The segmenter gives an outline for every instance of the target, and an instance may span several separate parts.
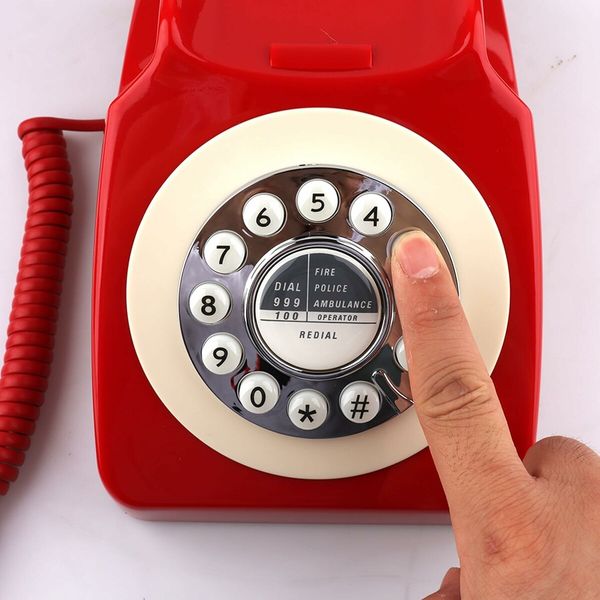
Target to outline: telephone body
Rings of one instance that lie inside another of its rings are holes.
[[[433,237],[448,264],[503,405],[517,449],[522,455],[535,440],[540,366],[541,278],[538,197],[532,118],[519,98],[501,0],[417,1],[282,0],[256,3],[249,0],[136,0],[119,93],[108,111],[98,202],[93,303],[93,385],[98,462],[102,480],[112,496],[139,517],[208,520],[388,522],[446,522],[447,504],[410,398],[409,374],[392,297],[387,260],[395,234],[418,227]]]

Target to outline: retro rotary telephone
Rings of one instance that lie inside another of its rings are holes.
[[[445,521],[447,505],[411,401],[410,376],[390,285],[389,248],[398,234],[419,227],[435,241],[450,269],[475,336],[500,396],[517,448],[523,454],[535,438],[540,362],[540,237],[533,134],[529,110],[519,101],[502,6],[499,0],[433,1],[425,8],[416,0],[274,2],[138,0],[135,6],[119,95],[110,107],[106,124],[97,218],[93,319],[94,403],[99,470],[111,495],[145,518],[363,521]],[[70,207],[70,189],[60,129],[103,127],[103,123],[32,120],[21,127],[31,184],[30,212],[0,395],[4,484],[15,478],[41,401],[48,369]]]

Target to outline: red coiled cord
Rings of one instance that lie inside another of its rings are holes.
[[[29,204],[11,313],[3,365],[0,375],[0,495],[6,495],[11,482],[15,481],[25,458],[45,394],[53,356],[54,341],[72,211],[72,181],[63,130],[78,131],[104,131],[104,120],[73,120],[42,117],[26,120],[19,127],[18,132],[23,144],[23,155],[29,183]]]

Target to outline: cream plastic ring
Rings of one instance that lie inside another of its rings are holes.
[[[208,446],[231,459],[258,470],[293,478],[328,479],[347,477],[375,471],[406,459],[427,446],[414,409],[360,434],[336,439],[313,440],[286,436],[259,427],[243,419],[225,406],[204,383],[190,360],[181,335],[178,312],[178,293],[182,268],[196,234],[217,207],[248,183],[274,172],[309,164],[341,167],[377,177],[406,195],[427,215],[443,236],[455,264],[465,311],[488,369],[492,371],[501,349],[507,325],[510,293],[507,261],[499,231],[480,193],[461,169],[449,157],[421,136],[388,120],[359,112],[327,108],[313,108],[282,111],[255,118],[221,133],[191,154],[169,177],[150,204],[138,230],[131,253],[127,282],[127,309],[132,338],[141,365],[156,394],[181,424]]]

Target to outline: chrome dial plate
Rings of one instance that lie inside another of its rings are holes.
[[[385,422],[410,405],[410,386],[407,372],[399,367],[393,352],[403,333],[395,312],[390,282],[389,253],[394,239],[400,233],[417,227],[434,239],[457,281],[452,261],[442,237],[425,214],[403,194],[380,181],[361,173],[333,167],[308,166],[272,174],[251,184],[223,202],[202,227],[184,264],[179,293],[179,309],[182,337],[195,368],[217,397],[241,417],[269,430],[298,437],[329,438],[355,434]],[[243,357],[237,369],[224,375],[216,374],[220,360],[226,365],[225,349],[213,349],[208,369],[201,352],[208,338],[217,334],[231,335],[242,345]],[[275,379],[280,389],[278,401],[266,412],[260,402],[272,391],[259,388],[244,391],[246,408],[239,398],[239,384],[243,377],[254,372],[266,373]],[[220,269],[217,265],[230,259],[225,244],[209,244],[212,254],[207,256],[206,242],[223,231],[240,237],[248,250],[238,270]],[[217,283],[228,291],[232,303],[227,316],[211,323],[211,299],[192,295],[205,282]],[[340,406],[342,392],[354,383],[373,384],[380,395],[379,412],[361,418],[362,399],[358,394],[353,406],[346,397]],[[307,390],[316,392],[327,401],[327,417],[315,428],[306,419],[317,418],[312,406],[299,406],[300,414],[290,414],[290,399]],[[322,365],[308,352],[295,351],[306,337],[312,349],[323,354]],[[361,203],[360,214],[365,226],[358,226],[351,217],[350,207],[358,197]],[[313,199],[303,197],[313,181],[317,181]],[[330,206],[335,196],[328,184],[339,194],[339,205],[335,210]],[[322,220],[309,212],[322,208],[326,218]],[[363,286],[364,293],[351,292],[349,286]],[[267,317],[276,317],[282,323],[266,323]],[[345,347],[334,356],[336,341]],[[294,321],[293,314],[305,321],[306,327]],[[372,197],[374,210],[363,202]],[[313,257],[313,269],[309,271],[309,256]],[[337,270],[327,279],[334,266]],[[344,301],[354,298],[354,304]]]

